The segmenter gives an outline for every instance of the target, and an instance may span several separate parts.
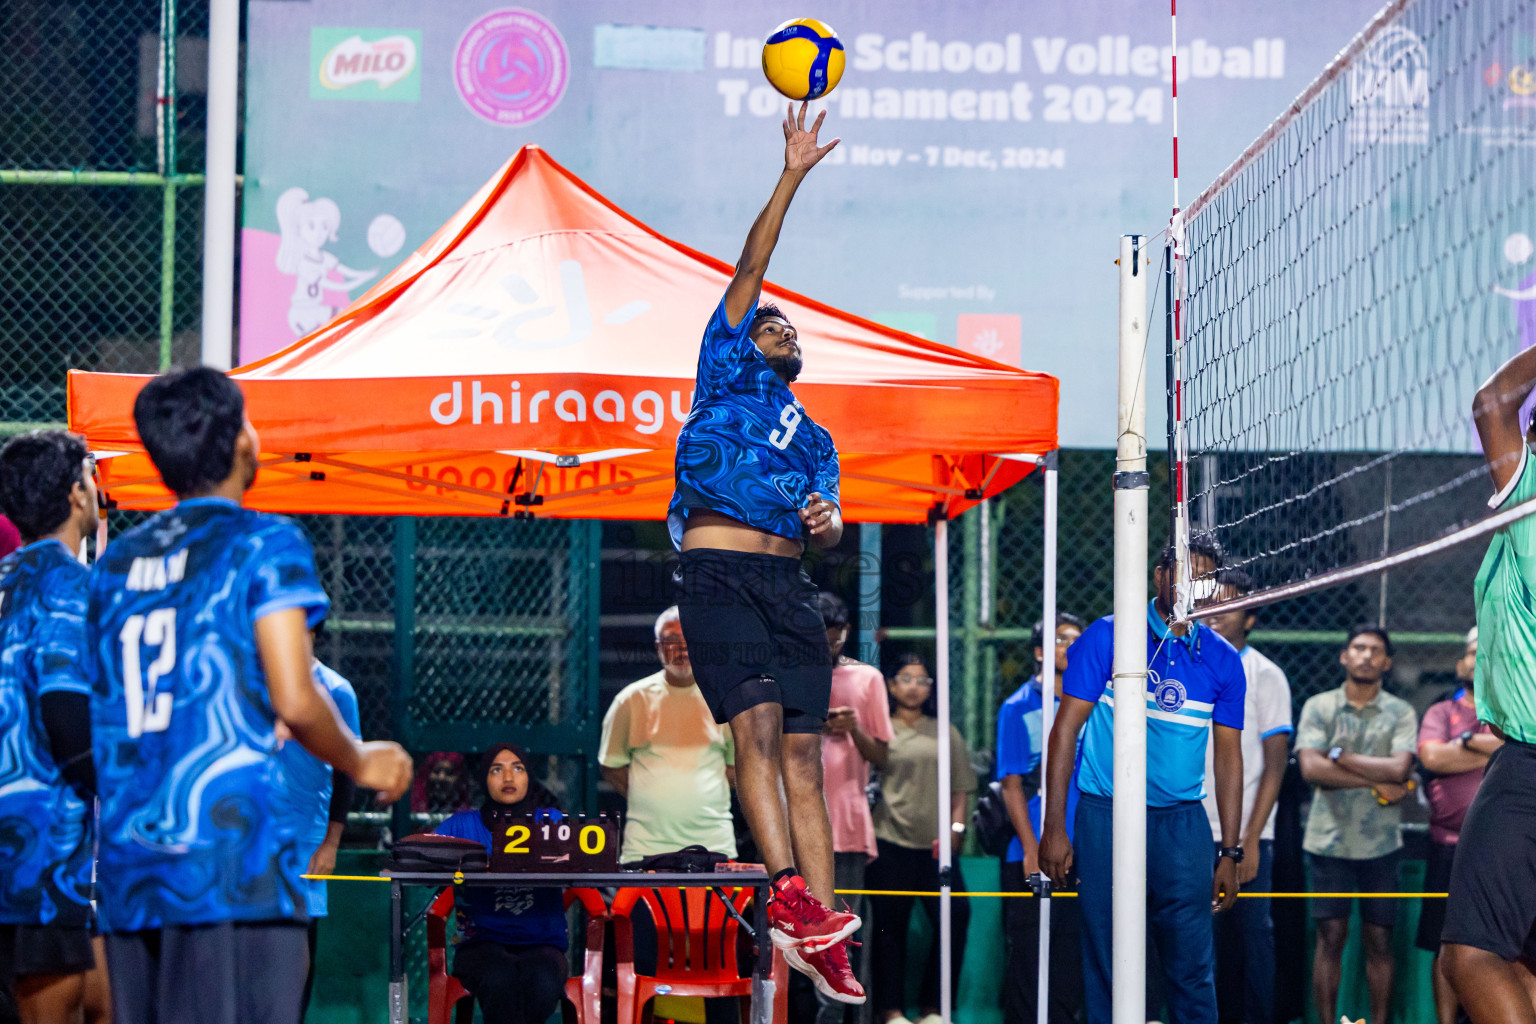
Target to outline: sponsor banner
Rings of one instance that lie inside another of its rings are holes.
[[[785,101],[767,85],[760,68],[762,39],[783,19],[746,0],[433,0],[250,0],[240,357],[246,361],[285,346],[331,317],[422,243],[522,145],[535,142],[634,216],[680,242],[733,263],[781,168]],[[1121,233],[1159,234],[1171,213],[1171,81],[1174,65],[1165,10],[1130,0],[1048,4],[825,1],[813,14],[836,29],[848,55],[842,83],[811,112],[827,111],[823,137],[842,140],[800,188],[769,271],[771,280],[853,313],[1059,377],[1062,381],[1061,436],[1064,445],[1112,447],[1115,421],[1115,254]],[[1264,129],[1370,18],[1380,0],[1199,5],[1179,20],[1180,167],[1186,203]],[[1435,67],[1433,49],[1399,40],[1377,51],[1356,84],[1356,101],[1381,109],[1380,121],[1406,143],[1423,134],[1420,71]],[[1496,70],[1501,91],[1536,90],[1523,56],[1515,53]],[[1149,431],[1161,431],[1162,358],[1149,359]],[[1507,140],[1525,123],[1510,114]]]

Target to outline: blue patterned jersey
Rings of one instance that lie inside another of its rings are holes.
[[[810,492],[819,492],[824,499],[839,505],[838,455],[829,432],[812,421],[787,385],[778,377],[749,335],[751,312],[732,328],[722,301],[709,320],[702,341],[692,408],[678,435],[675,462],[676,487],[667,516],[673,544],[680,548],[686,515],[693,509],[713,510],[765,531],[795,539],[801,539],[804,527],[797,513]]]
[[[89,808],[63,779],[51,753],[40,710],[40,696],[54,692],[88,694],[90,686],[84,668],[87,571],[60,541],[32,543],[0,561],[0,924],[84,924],[88,921],[93,845]]]
[[[285,783],[275,796],[273,806],[276,813],[290,822],[298,840],[300,863],[307,867],[310,858],[323,842],[329,829],[333,778],[331,766],[317,758],[294,739],[282,744],[278,756]],[[326,665],[316,661],[314,674],[317,683],[328,692],[348,729],[357,737],[361,736],[358,700],[351,683]],[[313,917],[327,916],[327,882],[304,879],[308,916]]]
[[[95,671],[92,699],[93,743],[100,797],[99,907],[106,931],[140,930],[164,925],[249,920],[304,919],[304,867],[293,828],[271,809],[283,779],[275,753],[274,717],[255,641],[255,624],[263,617],[292,607],[306,608],[311,626],[322,618],[329,604],[317,578],[312,548],[296,524],[215,497],[184,501],[115,540],[99,560],[91,579],[88,635]]]

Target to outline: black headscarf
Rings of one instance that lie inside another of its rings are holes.
[[[493,809],[515,816],[532,814],[536,809],[556,807],[557,802],[553,793],[532,775],[529,756],[523,748],[510,742],[504,742],[496,745],[486,751],[479,762],[478,781],[484,798],[481,807],[481,817],[489,829],[491,822],[490,817]],[[489,771],[499,754],[505,751],[512,751],[523,764],[528,776],[528,788],[523,799],[513,804],[504,804],[497,801],[490,795],[487,779]]]

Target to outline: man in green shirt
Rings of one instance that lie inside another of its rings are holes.
[[[1312,696],[1303,707],[1294,742],[1302,775],[1314,788],[1303,845],[1309,857],[1313,892],[1323,893],[1397,892],[1400,841],[1400,801],[1406,794],[1417,738],[1417,719],[1410,704],[1382,690],[1382,681],[1392,662],[1392,644],[1386,631],[1371,623],[1353,628],[1339,657],[1347,678],[1341,687]],[[1337,1020],[1337,996],[1353,898],[1314,896],[1309,903],[1318,929],[1313,968],[1313,994],[1320,1021]],[[1395,899],[1362,899],[1360,904],[1372,1022],[1388,1021],[1393,971],[1392,932],[1396,916]]]
[[[1505,742],[1489,759],[1482,783],[1464,821],[1452,870],[1441,951],[1442,968],[1466,1011],[1477,1024],[1536,1024],[1536,973],[1536,775],[1536,519],[1526,516],[1495,531],[1474,584],[1479,646],[1474,685],[1477,717]],[[1519,411],[1536,386],[1536,348],[1528,348],[1505,363],[1477,392],[1473,405],[1474,420],[1496,492],[1489,506],[1503,512],[1536,497],[1536,471],[1530,468],[1530,429],[1522,430]]]

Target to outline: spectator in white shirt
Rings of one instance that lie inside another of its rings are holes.
[[[1243,891],[1271,892],[1276,803],[1286,767],[1293,728],[1291,691],[1283,670],[1247,643],[1257,617],[1252,609],[1240,609],[1211,616],[1205,621],[1239,651],[1247,683],[1241,744],[1243,759],[1242,845],[1247,857],[1237,866]],[[1223,1021],[1241,1020],[1249,1024],[1273,1024],[1275,951],[1269,898],[1256,896],[1239,900],[1231,912],[1215,918],[1219,1017]],[[1218,573],[1218,600],[1231,600],[1251,592],[1252,580],[1242,570],[1228,569]],[[1215,782],[1211,748],[1208,744],[1205,804],[1217,849],[1221,835],[1214,796]],[[1241,992],[1241,1003],[1229,1005],[1237,992]]]

